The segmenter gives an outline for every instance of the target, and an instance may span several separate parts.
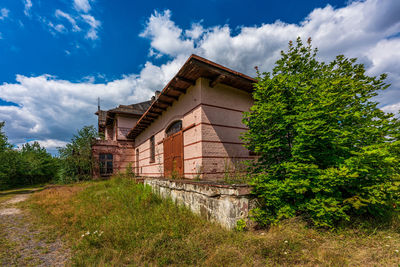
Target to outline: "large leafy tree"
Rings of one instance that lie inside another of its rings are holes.
[[[312,48],[310,39],[305,46],[299,37],[295,43],[290,42],[288,52],[281,52],[281,58],[277,61],[272,73],[258,73],[258,82],[255,86],[254,97],[255,102],[250,112],[245,114],[244,122],[250,129],[243,137],[249,149],[259,154],[259,158],[255,165],[253,178],[254,192],[258,197],[260,206],[252,212],[261,224],[275,223],[281,219],[301,214],[317,225],[331,227],[342,220],[350,220],[351,216],[366,215],[379,216],[386,215],[395,209],[398,198],[398,187],[395,182],[399,175],[399,120],[379,109],[374,97],[389,86],[384,82],[386,75],[371,77],[366,75],[364,65],[356,63],[356,59],[349,59],[341,55],[329,63],[317,61],[317,50]]]
[[[64,147],[59,149],[59,154],[61,162],[61,166],[59,176],[59,182],[70,182],[83,180],[87,180],[91,178],[92,171],[94,162],[92,157],[91,148],[92,140],[99,136],[96,130],[93,126],[86,126],[81,129],[78,132],[71,140],[71,142]]]

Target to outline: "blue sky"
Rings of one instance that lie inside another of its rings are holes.
[[[76,130],[85,125],[96,124],[95,110],[97,105],[96,98],[101,97],[104,108],[147,100],[155,90],[159,90],[175,73],[191,53],[195,53],[249,75],[254,75],[253,67],[257,65],[263,70],[270,70],[279,55],[279,51],[286,48],[288,41],[300,36],[305,39],[312,36],[315,46],[319,47],[321,60],[332,60],[337,53],[357,58],[367,66],[368,72],[373,75],[388,72],[392,87],[378,97],[385,111],[396,112],[400,107],[400,0],[336,1],[297,0],[275,1],[150,1],[60,0],[1,0],[0,8],[0,121],[6,121],[6,132],[11,142],[18,144],[37,139],[51,151],[68,141]]]
[[[149,45],[149,40],[139,36],[145,27],[146,21],[155,10],[162,11],[168,9],[173,13],[173,20],[183,28],[190,28],[192,23],[201,22],[204,27],[229,24],[232,29],[244,25],[248,26],[274,22],[280,20],[290,23],[298,23],[310,12],[317,7],[325,7],[328,3],[336,7],[342,7],[346,1],[253,1],[245,4],[241,1],[130,1],[112,1],[98,0],[89,2],[91,7],[87,13],[75,8],[72,0],[59,1],[55,0],[31,0],[32,6],[29,10],[29,16],[25,15],[24,0],[2,0],[0,8],[9,9],[8,18],[1,22],[0,29],[3,39],[0,43],[0,82],[14,82],[16,74],[29,75],[37,75],[48,73],[72,81],[79,81],[85,76],[102,74],[106,79],[115,79],[124,74],[140,71],[147,59],[147,52]],[[92,15],[102,25],[96,30],[98,37],[94,40],[85,38],[86,32],[90,26],[83,23],[79,27],[83,29],[77,32],[73,32],[72,25],[63,17],[57,15],[57,9],[74,17],[82,13]],[[47,24],[64,25],[63,33],[59,33]],[[155,63],[165,62],[168,58],[164,58]]]

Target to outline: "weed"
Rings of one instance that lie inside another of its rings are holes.
[[[235,230],[239,232],[243,232],[243,231],[247,230],[247,224],[245,220],[243,219],[239,219],[237,222],[235,229]]]
[[[119,266],[123,265],[154,266],[162,265],[187,266],[291,266],[295,265],[318,266],[366,266],[395,266],[400,260],[400,253],[395,252],[400,249],[400,232],[397,223],[394,228],[378,229],[374,233],[350,229],[337,233],[306,228],[306,223],[297,218],[286,220],[277,226],[271,226],[268,230],[248,231],[228,231],[217,225],[204,220],[170,200],[165,200],[152,193],[150,187],[137,183],[129,179],[115,178],[106,181],[94,182],[48,189],[34,194],[26,205],[37,215],[36,219],[52,228],[52,231],[64,237],[72,247],[73,265],[84,266]],[[239,221],[238,229],[244,229],[245,221]],[[0,252],[8,252],[2,246],[0,241]]]
[[[125,176],[129,178],[135,178],[136,176],[132,166],[132,163],[131,162],[126,166],[125,171]]]
[[[202,177],[201,177],[204,172],[204,168],[203,165],[197,165],[196,168],[196,173],[194,179],[196,181],[200,181]]]

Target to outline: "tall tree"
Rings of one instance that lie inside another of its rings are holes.
[[[254,190],[260,201],[260,207],[254,210],[254,216],[262,224],[276,223],[280,219],[302,214],[309,218],[315,225],[331,227],[341,220],[349,220],[352,215],[366,214],[377,216],[392,211],[398,196],[398,188],[394,181],[399,176],[398,139],[400,122],[391,114],[387,114],[378,108],[378,104],[374,99],[378,92],[389,87],[384,81],[387,75],[382,74],[379,78],[367,76],[363,64],[356,64],[356,59],[348,59],[341,55],[329,63],[317,61],[317,49],[312,49],[310,38],[305,46],[299,37],[294,45],[290,41],[288,52],[281,52],[281,58],[277,61],[272,73],[258,73],[258,82],[255,86],[254,97],[255,103],[250,112],[245,114],[244,122],[250,129],[243,137],[249,149],[259,154],[259,159],[255,165]]]
[[[71,143],[67,144],[66,147],[59,149],[60,158],[61,162],[61,167],[59,177],[60,182],[68,182],[84,180],[90,179],[92,174],[93,165],[94,163],[92,157],[91,148],[92,140],[99,136],[96,130],[93,126],[85,126],[71,139]]]

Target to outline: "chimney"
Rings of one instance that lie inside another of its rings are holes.
[[[156,92],[155,90],[155,98],[157,99],[161,93],[161,92],[157,90]]]

